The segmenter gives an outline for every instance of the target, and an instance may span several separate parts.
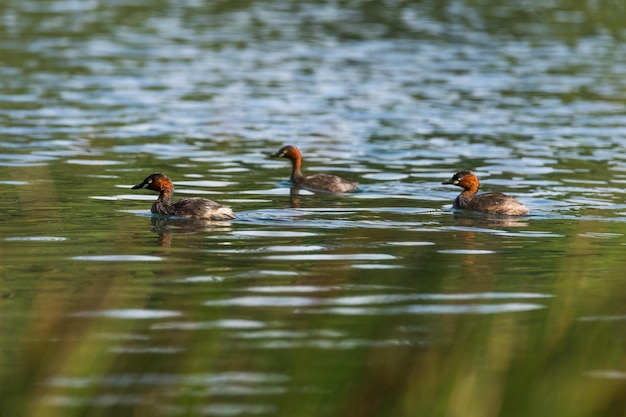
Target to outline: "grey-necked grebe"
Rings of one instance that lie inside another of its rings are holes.
[[[348,192],[357,189],[357,183],[351,182],[335,175],[323,174],[317,174],[306,176],[302,175],[302,155],[298,148],[288,145],[283,147],[278,151],[270,156],[273,158],[282,157],[289,159],[292,164],[292,172],[289,180],[294,184],[303,187],[318,190],[333,192]]]
[[[148,176],[139,184],[130,188],[137,189],[144,188],[158,192],[159,196],[153,204],[151,208],[151,212],[157,214],[169,215],[188,218],[193,218],[213,220],[224,220],[233,219],[236,217],[231,208],[227,207],[208,199],[196,197],[188,198],[184,198],[174,201],[170,201],[174,191],[174,186],[172,182],[168,177],[161,173],[156,173]]]
[[[479,211],[493,214],[517,216],[530,214],[530,210],[523,204],[514,198],[500,193],[488,193],[476,195],[480,184],[478,178],[471,171],[463,170],[454,174],[454,176],[441,184],[452,184],[464,189],[454,201],[453,208]]]

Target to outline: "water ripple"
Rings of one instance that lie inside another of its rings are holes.
[[[264,323],[259,321],[238,319],[223,319],[225,320],[220,320],[205,322],[165,322],[152,325],[151,329],[160,330],[167,330],[171,329],[182,330],[220,329],[257,329],[265,327]]]
[[[161,261],[162,259],[161,257],[145,255],[87,255],[85,256],[76,256],[71,258],[75,260],[88,261],[117,262],[119,261],[124,262],[144,262]]]
[[[267,230],[263,231],[255,230],[248,230],[244,231],[233,231],[232,235],[236,236],[249,237],[303,237],[314,236],[317,234],[310,232],[284,231],[271,231]]]
[[[315,310],[320,312],[329,311],[343,312],[347,314],[360,311],[364,314],[376,314],[377,311],[383,314],[416,313],[432,313],[477,312],[498,312],[542,308],[540,304],[521,303],[481,304],[459,305],[416,305],[412,304],[380,308],[373,308],[372,305],[396,304],[422,300],[451,301],[484,300],[523,299],[550,298],[551,295],[531,293],[476,293],[474,294],[403,294],[371,295],[322,298],[318,297],[286,296],[247,296],[207,301],[203,305],[212,306],[235,306],[258,307],[274,306],[279,307],[340,306],[329,309],[323,309]],[[275,291],[271,291],[271,287],[251,288],[255,292],[293,292],[297,293],[320,292],[318,287],[297,287],[291,291],[286,287],[279,287]],[[357,308],[352,308],[352,306],[364,306]]]
[[[275,255],[265,256],[264,259],[273,260],[294,261],[305,261],[309,260],[322,261],[360,260],[390,260],[398,258],[392,255],[387,254],[365,253],[360,253],[356,254],[310,254],[288,255]]]
[[[130,309],[120,309],[118,310],[86,311],[77,313],[72,316],[79,317],[100,317],[124,319],[154,319],[180,316],[181,312],[162,310]]]
[[[70,159],[65,162],[71,164],[84,165],[97,166],[116,165],[120,165],[125,163],[121,161],[111,160],[107,160],[87,159]]]
[[[25,236],[23,237],[15,237],[5,238],[5,240],[10,241],[32,241],[51,242],[55,242],[64,241],[68,239],[64,237],[50,236]]]
[[[493,254],[497,252],[490,250],[466,249],[448,249],[446,250],[438,250],[439,253],[450,254],[457,254],[472,255]]]
[[[502,304],[483,304],[461,305],[412,305],[389,308],[347,307],[337,307],[331,308],[302,310],[303,313],[326,314],[355,315],[387,315],[410,314],[497,314],[501,313],[529,311],[546,308],[541,304],[523,303],[504,303]]]
[[[313,298],[301,297],[287,297],[289,296],[282,297],[260,296],[247,296],[245,297],[240,297],[223,300],[214,300],[205,302],[204,305],[213,306],[236,306],[259,307],[265,306],[286,307],[300,307],[314,305],[318,305],[318,300]]]

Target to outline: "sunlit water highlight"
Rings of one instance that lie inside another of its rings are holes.
[[[364,2],[244,2],[151,1],[117,2],[26,0],[0,5],[0,149],[0,303],[4,348],[0,358],[1,415],[121,415],[416,416],[623,416],[625,263],[626,97],[623,9],[595,2]],[[155,192],[129,189],[153,172],[164,172],[174,180],[176,197],[202,196],[233,207],[238,217],[231,222],[210,222],[151,215]],[[460,169],[472,169],[481,179],[481,192],[503,191],[528,204],[533,213],[516,219],[451,210],[459,188],[440,184]],[[330,172],[360,183],[358,192],[338,195],[291,188],[289,162],[267,158],[285,143],[298,146],[304,154],[304,173]]]

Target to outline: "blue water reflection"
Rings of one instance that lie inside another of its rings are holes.
[[[260,415],[297,416],[532,415],[618,416],[623,414],[624,284],[626,97],[623,8],[601,2],[398,1],[369,2],[249,1],[245,2],[21,0],[0,4],[0,305],[4,346],[0,359],[1,415]],[[206,196],[232,206],[238,217],[230,222],[210,222],[151,215],[153,195],[128,192],[131,185],[153,171],[171,176],[178,196]],[[472,169],[480,176],[482,192],[506,192],[532,208],[531,216],[508,218],[451,210],[457,191],[440,184],[458,169]],[[285,144],[297,145],[304,153],[306,173],[330,172],[359,182],[359,191],[344,196],[291,188],[286,164],[267,156]]]

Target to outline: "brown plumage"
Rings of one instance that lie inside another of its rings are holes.
[[[278,151],[270,156],[273,158],[282,157],[289,159],[292,164],[292,172],[289,180],[295,185],[316,190],[335,192],[349,192],[357,189],[357,183],[351,182],[335,175],[325,174],[317,174],[304,176],[302,172],[302,155],[298,148],[288,145],[283,147]]]
[[[228,220],[236,217],[231,208],[227,207],[208,199],[196,197],[188,198],[184,198],[174,201],[170,201],[174,192],[174,186],[172,182],[168,177],[161,173],[156,173],[148,176],[139,184],[130,188],[137,189],[144,188],[159,192],[159,196],[150,209],[152,213],[189,218],[193,218],[213,220]]]
[[[453,208],[479,211],[493,214],[506,215],[526,215],[531,212],[526,206],[514,198],[500,193],[488,193],[477,195],[480,184],[478,178],[470,171],[465,170],[455,173],[453,177],[441,184],[452,184],[464,189],[454,201]]]

